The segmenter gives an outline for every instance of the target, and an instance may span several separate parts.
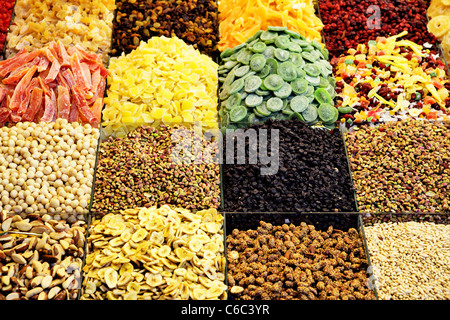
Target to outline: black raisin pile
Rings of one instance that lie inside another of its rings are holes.
[[[298,120],[282,121],[269,119],[263,124],[257,124],[232,134],[228,133],[224,135],[223,152],[223,208],[225,212],[356,212],[356,206],[351,178],[343,140],[339,131],[313,128]],[[258,158],[256,164],[251,157],[259,147],[260,142],[266,143],[271,162],[279,161],[278,171],[273,174],[263,175],[261,169],[272,165],[266,161],[261,163],[259,156],[264,154],[258,152]],[[238,162],[237,141],[242,141],[239,135],[251,136],[245,130],[253,130],[258,133],[258,145],[255,145],[255,139],[245,139],[245,161]],[[279,142],[272,145],[277,146],[271,151],[271,137],[277,137],[271,133],[273,129],[278,129]],[[267,129],[267,143],[259,137],[264,131],[259,129]],[[234,152],[234,164],[226,160],[226,156],[230,157]],[[233,150],[229,147],[233,145],[226,139],[233,139],[234,145]]]

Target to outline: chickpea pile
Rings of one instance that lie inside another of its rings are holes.
[[[24,122],[11,126],[1,127],[0,133],[0,209],[8,212],[19,213],[82,214],[87,213],[91,195],[96,153],[99,136],[99,129],[87,124],[71,123],[63,119],[58,119],[53,123],[38,123]]]

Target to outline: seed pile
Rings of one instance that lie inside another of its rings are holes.
[[[87,213],[90,204],[97,145],[99,137],[99,130],[87,124],[83,126],[76,122],[70,123],[62,119],[58,119],[53,123],[19,123],[11,127],[2,127],[0,131],[1,148],[0,153],[0,191],[1,197],[0,210],[13,213],[26,213],[75,214],[79,215]]]
[[[230,298],[245,300],[277,300],[292,299],[313,300],[320,299],[339,300],[375,299],[374,292],[366,286],[367,278],[366,272],[367,262],[362,240],[355,228],[351,228],[346,231],[335,229],[331,226],[325,231],[316,230],[314,225],[309,225],[303,222],[298,225],[291,224],[275,225],[262,221],[256,230],[246,231],[235,229],[226,237],[228,278]]]
[[[377,223],[372,226],[365,227],[368,248],[373,269],[373,275],[379,298],[385,300],[431,300],[435,299],[444,300],[450,299],[450,271],[449,267],[450,261],[450,225],[438,224],[426,222],[407,221],[409,222],[395,222]]]
[[[218,127],[217,114],[217,65],[209,56],[202,54],[192,46],[177,37],[170,38],[163,37],[153,37],[147,42],[141,42],[140,46],[129,54],[112,58],[108,69],[110,73],[108,80],[107,95],[103,112],[103,125],[106,134],[123,137],[126,130],[134,130],[139,124],[162,123],[169,125],[179,123],[189,125],[196,121],[201,121],[205,129],[213,129]]]
[[[120,56],[123,52],[128,53],[137,48],[141,41],[146,41],[154,36],[177,37],[192,45],[202,53],[214,57],[217,55],[218,30],[218,18],[217,5],[215,1],[207,0],[181,0],[157,1],[137,0],[133,1],[123,0],[116,1],[117,10],[113,35],[113,47],[111,53],[114,56]]]
[[[153,127],[140,127],[123,138],[110,138],[102,143],[99,150],[92,212],[99,213],[118,212],[123,209],[148,206],[170,204],[192,210],[197,210],[218,207],[220,202],[220,172],[219,165],[213,161],[218,148],[215,142],[207,141],[193,131],[180,126],[168,127],[163,125],[157,129]],[[197,156],[202,154],[201,159]]]
[[[436,38],[427,29],[427,19],[426,17],[427,5],[423,0],[398,0],[394,1],[374,0],[367,1],[349,0],[338,1],[330,0],[319,1],[320,12],[321,18],[324,25],[323,30],[326,45],[332,57],[338,57],[346,50],[352,48],[356,48],[357,44],[364,43],[370,40],[376,40],[377,37],[386,37],[408,31],[407,39],[422,45],[425,43],[435,44]]]
[[[365,126],[356,131],[346,134],[347,145],[351,169],[356,188],[357,200],[360,212],[448,212],[450,203],[450,169],[449,165],[450,155],[450,129],[448,125],[438,122],[431,122],[416,120],[406,120],[397,122],[382,124],[376,127]]]
[[[20,215],[9,216],[3,212],[0,216],[1,231],[12,232],[0,237],[0,300],[77,300],[81,282],[81,270],[83,262],[86,227],[86,222],[80,220],[70,223],[65,220],[60,220],[60,215],[38,214],[31,214],[22,219]],[[30,232],[41,234],[41,236],[25,236],[11,233],[16,232]]]
[[[237,164],[237,152],[227,149],[227,138],[232,137],[228,134],[224,136],[224,156],[229,152],[234,152],[234,164],[224,162],[222,168],[224,204],[225,211],[248,212],[328,212],[341,211],[352,212],[356,211],[353,187],[350,176],[343,141],[338,131],[329,131],[325,129],[314,129],[297,120],[286,121],[268,120],[265,124],[253,125],[248,130],[267,129],[268,147],[272,155],[279,155],[273,161],[279,161],[279,170],[273,175],[261,175],[261,168],[269,166],[258,161],[255,165],[249,163],[249,145],[253,150],[258,147],[247,141],[246,145],[245,164]],[[271,150],[271,135],[278,130],[279,140],[276,150]],[[238,135],[237,140],[241,139],[245,132],[244,128]]]
[[[334,107],[335,87],[336,82],[332,75],[332,67],[328,60],[328,51],[317,40],[309,41],[304,37],[284,27],[276,27],[270,26],[264,31],[258,31],[244,43],[222,52],[221,57],[221,64],[218,69],[221,85],[219,93],[220,102],[219,113],[223,127],[233,128],[237,126],[244,127],[250,124],[263,122],[269,118],[284,120],[294,117],[309,123],[320,121],[326,125],[333,126],[338,118],[338,110]]]
[[[143,300],[165,300],[172,299],[185,300],[226,299],[224,241],[222,225],[224,217],[214,209],[202,210],[194,214],[185,209],[163,206],[157,210],[156,207],[129,209],[117,214],[108,214],[100,219],[96,219],[91,223],[88,244],[91,251],[87,256],[83,270],[86,274],[83,283],[82,300]]]

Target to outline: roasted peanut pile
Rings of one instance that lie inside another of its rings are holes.
[[[99,150],[94,197],[92,209],[94,213],[116,213],[123,209],[139,207],[168,204],[192,210],[200,210],[214,207],[218,208],[220,201],[220,165],[212,160],[217,152],[217,143],[209,141],[182,126],[168,127],[163,125],[159,128],[143,126],[130,133],[123,139],[111,137],[102,143]],[[199,146],[201,150],[194,151],[195,146]]]
[[[385,300],[450,300],[450,225],[425,222],[407,221],[409,222],[395,222],[377,223],[372,226],[365,227],[365,231],[370,258],[373,268],[373,276],[379,298]]]
[[[81,283],[81,270],[83,261],[86,227],[86,222],[81,220],[71,223],[60,219],[58,215],[48,215],[30,214],[23,218],[19,215],[8,216],[4,211],[0,215],[1,233],[8,231],[8,233],[0,236],[0,300],[76,300]],[[35,233],[41,236],[31,235],[26,236],[15,234],[14,231]]]
[[[81,215],[87,213],[91,195],[96,153],[99,136],[99,130],[88,124],[83,126],[78,123],[68,123],[67,120],[58,119],[54,122],[48,123],[36,123],[28,122],[18,123],[11,127],[4,126],[0,130],[0,193],[1,197],[0,210],[5,210],[12,213],[42,213],[73,215]]]
[[[260,220],[260,226],[255,230],[242,231],[235,228],[227,237],[228,283],[232,298],[244,300],[262,300],[323,299],[338,300],[375,299],[374,292],[369,289],[366,284],[367,280],[366,270],[367,262],[362,240],[356,229],[351,228],[346,232],[329,227],[327,231],[315,230],[314,226],[303,222],[298,226],[285,224],[276,226]]]
[[[375,127],[364,126],[357,130],[346,134],[347,147],[351,169],[356,189],[358,206],[361,212],[389,212],[393,213],[408,212],[448,212],[450,205],[450,125],[440,122],[432,122],[417,120],[403,120],[379,125]]]
[[[99,219],[95,219],[90,226],[88,241],[89,251],[84,268],[83,292],[81,300],[142,300],[192,299],[196,300],[215,299],[226,299],[224,242],[222,225],[224,217],[215,209],[201,210],[195,214],[185,209],[163,206],[159,207],[128,209],[118,214],[108,214]]]

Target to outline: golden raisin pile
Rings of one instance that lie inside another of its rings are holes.
[[[260,226],[255,230],[242,231],[235,229],[227,237],[228,281],[230,298],[242,300],[272,300],[313,299],[346,300],[375,299],[374,292],[368,288],[366,270],[368,266],[362,239],[356,229],[351,228],[346,232],[329,226],[327,231],[316,230],[314,226],[303,222],[298,226],[285,224],[276,226],[260,220]]]

